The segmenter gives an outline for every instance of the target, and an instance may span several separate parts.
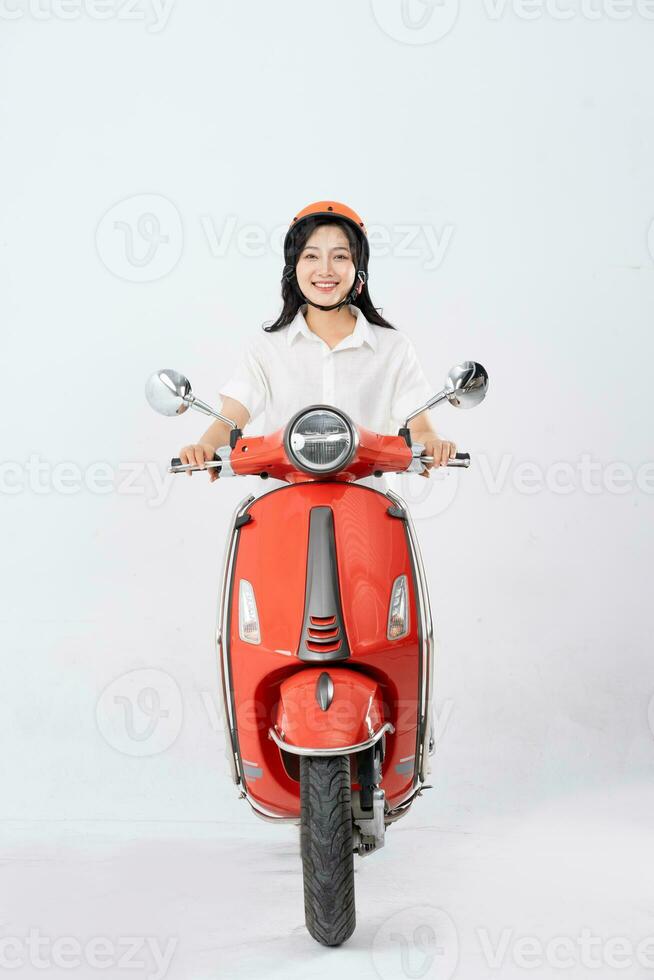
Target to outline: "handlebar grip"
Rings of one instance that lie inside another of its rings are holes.
[[[448,460],[446,466],[459,467],[469,467],[470,463],[470,453],[456,453],[454,457]]]
[[[176,472],[195,472],[207,469],[215,469],[220,473],[222,466],[198,466],[195,464],[183,464],[180,457],[174,457],[171,459],[169,471]],[[222,464],[222,457],[216,452],[214,451],[213,460],[208,462]]]
[[[446,465],[452,467],[464,467],[466,468],[470,466],[470,453],[456,453],[455,457],[449,459]],[[434,457],[430,455],[424,455],[417,457],[425,463],[434,463]]]

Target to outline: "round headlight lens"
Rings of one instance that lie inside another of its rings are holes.
[[[288,436],[288,447],[292,456],[301,468],[314,472],[330,472],[338,470],[347,462],[352,452],[354,439],[353,432],[347,420],[335,411],[320,408],[308,411],[295,419],[290,428]]]

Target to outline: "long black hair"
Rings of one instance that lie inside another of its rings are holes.
[[[287,261],[295,268],[299,257],[310,235],[321,225],[335,224],[342,229],[348,240],[356,270],[360,269],[361,247],[357,234],[348,222],[334,218],[320,217],[315,220],[305,219],[298,227],[292,240],[292,253]],[[301,306],[306,304],[295,283],[287,278],[283,278],[281,291],[283,307],[276,321],[262,328],[268,332],[274,332],[290,324],[295,318]],[[358,296],[352,300],[352,305],[358,307],[368,322],[390,329],[397,329],[388,322],[374,306],[366,282]]]

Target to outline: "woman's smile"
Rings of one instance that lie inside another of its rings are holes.
[[[338,283],[336,280],[316,280],[311,284],[316,288],[325,293],[330,293],[337,287]]]

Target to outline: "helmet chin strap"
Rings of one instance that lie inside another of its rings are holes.
[[[359,296],[367,280],[367,273],[363,270],[359,269],[356,274],[354,284],[348,295],[341,302],[327,306],[317,304],[306,297],[301,290],[296,278],[295,271],[292,267],[286,266],[281,280],[291,282],[299,296],[308,304],[322,311],[338,311],[346,305],[353,303],[355,299]]]

